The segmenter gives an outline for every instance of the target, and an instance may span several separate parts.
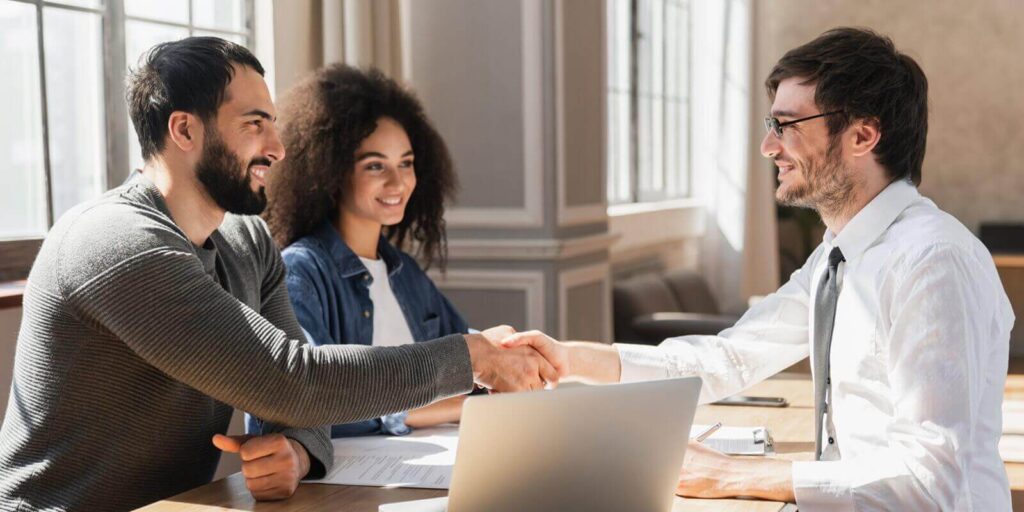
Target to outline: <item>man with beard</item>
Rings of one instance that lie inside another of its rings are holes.
[[[750,309],[735,326],[716,335],[670,338],[657,347],[557,342],[537,332],[515,334],[505,341],[506,346],[532,345],[542,351],[563,375],[601,383],[699,375],[704,383],[701,400],[705,403],[735,394],[810,355],[815,393],[816,445],[814,461],[730,457],[691,442],[681,474],[678,494],[699,497],[749,496],[797,503],[800,510],[1010,510],[1009,483],[997,449],[1001,431],[1001,405],[1007,367],[1009,332],[1015,319],[988,251],[964,226],[918,193],[927,131],[927,80],[918,65],[885,38],[865,29],[834,29],[783,56],[765,82],[772,105],[760,151],[778,167],[778,201],[816,209],[828,229],[821,245],[785,285]]]
[[[511,353],[494,345],[495,338],[512,333],[508,328],[396,347],[314,346],[307,344],[291,309],[284,282],[285,269],[259,214],[265,205],[264,184],[272,163],[286,156],[274,127],[275,113],[259,62],[244,47],[216,38],[191,38],[154,47],[131,78],[127,100],[146,164],[123,185],[68,212],[52,227],[32,268],[25,296],[10,402],[0,436],[0,510],[129,510],[211,481],[222,449],[240,452],[249,489],[258,499],[289,497],[300,478],[322,477],[334,458],[325,425],[352,422],[417,407],[472,389],[474,382],[498,390],[535,389],[558,379],[554,369],[531,348]],[[300,427],[249,440],[224,437],[233,408],[251,411],[278,424]]]

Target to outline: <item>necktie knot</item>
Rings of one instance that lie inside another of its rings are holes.
[[[834,272],[837,268],[840,262],[844,262],[845,258],[842,252],[838,246],[837,246],[832,249],[829,255],[828,263],[830,269]]]

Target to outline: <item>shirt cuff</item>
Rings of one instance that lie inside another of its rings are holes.
[[[796,500],[797,506],[801,512],[812,512],[820,510],[847,512],[851,512],[855,510],[851,486],[848,480],[849,469],[840,461],[793,461],[792,466],[792,476],[794,493]]]
[[[434,377],[436,398],[439,399],[466,393],[472,390],[474,385],[473,372],[468,346],[464,336],[460,334],[454,334],[435,340],[415,343],[413,346],[428,352],[426,358],[431,360],[436,368]]]
[[[309,457],[310,465],[309,471],[303,480],[313,480],[322,478],[332,469],[334,461],[334,449],[326,427],[308,429],[288,428],[281,432],[285,437],[297,441],[305,448]]]
[[[408,426],[405,422],[409,413],[406,412],[396,413],[380,417],[382,432],[389,435],[398,436],[406,435],[412,432],[412,428]]]
[[[667,370],[668,365],[663,352],[654,346],[650,346],[627,344],[615,344],[619,354],[621,369],[620,382],[633,382],[664,379],[669,377]]]

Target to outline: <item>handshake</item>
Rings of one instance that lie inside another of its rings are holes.
[[[512,392],[542,389],[556,386],[559,380],[571,375],[568,347],[539,331],[517,332],[509,326],[497,326],[476,334],[469,334],[465,336],[470,355],[474,380],[477,384],[496,392]]]

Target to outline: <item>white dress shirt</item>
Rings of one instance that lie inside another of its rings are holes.
[[[801,511],[908,510],[1010,511],[1009,483],[997,449],[1002,427],[1001,407],[1007,370],[1009,333],[1015,319],[989,252],[963,225],[920,195],[913,185],[899,180],[886,188],[854,217],[837,236],[829,232],[810,258],[780,289],[751,308],[735,326],[715,336],[690,336],[668,339],[657,347],[618,345],[622,366],[622,382],[697,375],[703,377],[702,403],[737,393],[808,356],[813,338],[814,291],[826,269],[828,252],[838,245],[847,261],[838,268],[840,289],[831,348],[832,429],[823,431],[825,448],[822,461],[794,462],[792,475],[797,504]]]

